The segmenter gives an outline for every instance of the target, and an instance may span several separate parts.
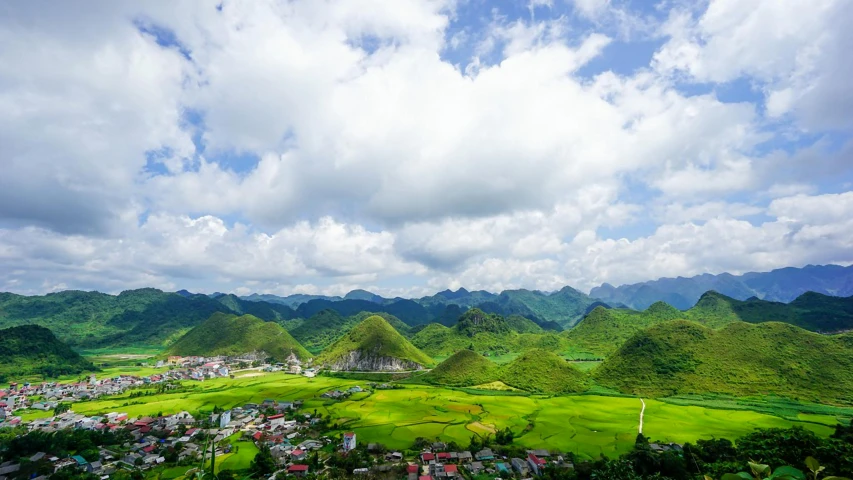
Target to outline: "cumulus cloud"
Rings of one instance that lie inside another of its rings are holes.
[[[513,17],[496,8],[482,24],[465,22],[455,1],[428,0],[315,2],[266,0],[249,2],[106,2],[84,10],[72,4],[9,3],[0,12],[0,289],[32,293],[67,288],[118,290],[141,286],[280,293],[302,292],[339,294],[361,286],[389,295],[415,295],[449,287],[557,289],[566,284],[581,287],[707,272],[756,270],[804,263],[851,262],[849,210],[852,97],[846,87],[850,64],[849,2],[712,1],[695,9],[660,12],[655,31],[663,43],[646,65],[626,75],[607,53],[632,39],[620,29],[647,31],[655,15],[629,12],[621,2],[599,1],[529,2],[530,14]],[[751,89],[734,102],[718,92],[742,79]],[[458,60],[470,48],[471,59]]]

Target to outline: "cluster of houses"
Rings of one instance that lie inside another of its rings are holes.
[[[6,389],[0,389],[0,425],[16,425],[20,423],[20,418],[13,415],[14,411],[29,409],[52,411],[58,404],[89,400],[105,396],[118,395],[131,388],[163,383],[186,380],[202,381],[219,377],[228,377],[240,366],[260,361],[257,354],[248,354],[237,357],[229,357],[171,356],[156,363],[156,368],[165,368],[162,372],[148,376],[120,375],[112,378],[98,379],[93,375],[85,382],[62,383],[56,382],[45,382],[37,384],[12,382]],[[270,371],[283,371],[312,377],[317,374],[314,368],[303,369],[300,360],[292,353],[285,363],[273,365],[265,365],[259,368]],[[34,397],[38,397],[39,401],[30,401]]]
[[[435,442],[431,448],[426,450],[419,455],[420,462],[409,464],[407,468],[408,480],[430,480],[463,478],[460,469],[464,469],[472,475],[486,474],[497,477],[505,478],[517,476],[524,478],[541,475],[546,465],[551,464],[559,468],[573,469],[574,465],[559,455],[555,456],[546,450],[527,450],[527,458],[509,458],[497,456],[489,447],[474,453],[467,451],[458,452],[446,451],[446,445],[441,442]]]
[[[360,386],[355,386],[343,391],[339,390],[335,390],[327,391],[320,396],[324,398],[339,399],[344,399],[355,393],[360,393],[366,391]]]
[[[89,462],[78,456],[61,458],[46,452],[40,452],[33,461],[49,461],[55,471],[69,467],[78,468],[105,478],[120,468],[149,469],[166,462],[166,452],[174,452],[176,461],[200,459],[207,445],[214,445],[236,434],[257,444],[269,446],[273,457],[286,469],[306,459],[309,452],[321,449],[332,441],[327,436],[318,440],[308,438],[306,433],[316,421],[310,414],[300,414],[295,411],[302,406],[302,401],[278,401],[269,399],[259,404],[249,404],[203,418],[196,418],[187,412],[157,417],[129,418],[126,413],[115,412],[104,415],[87,416],[68,411],[49,418],[34,420],[25,424],[32,431],[52,432],[65,429],[112,430],[126,430],[132,440],[113,451],[101,448],[99,461]],[[15,479],[21,467],[20,463],[6,462],[0,468],[0,480]],[[296,475],[307,473],[307,466],[295,466]],[[216,448],[217,455],[228,453],[230,446]]]

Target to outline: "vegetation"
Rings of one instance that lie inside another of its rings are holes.
[[[232,313],[229,308],[214,299],[199,295],[188,297],[151,288],[125,291],[118,295],[110,295],[97,292],[66,291],[39,296],[24,296],[0,292],[0,327],[34,324],[49,328],[62,340],[70,345],[88,348],[123,345],[162,345],[202,322],[216,312]]]
[[[59,341],[49,329],[34,325],[27,325],[0,330],[0,383],[16,378],[38,375],[48,379],[63,375],[75,375],[87,371],[95,371],[96,367],[66,345]]]
[[[563,342],[558,334],[544,331],[529,319],[515,315],[505,318],[495,314],[488,314],[477,308],[472,308],[463,314],[451,328],[435,323],[429,324],[413,335],[411,343],[432,356],[447,356],[464,349],[469,349],[492,356],[521,351],[532,348],[542,348],[556,351],[563,348]]]
[[[742,396],[760,394],[773,394],[806,400],[849,403],[853,402],[853,340],[850,335],[826,336],[813,333],[788,324],[771,322],[754,325],[741,322],[731,324],[716,331],[693,322],[677,320],[659,324],[636,334],[592,373],[599,384],[624,392],[656,397],[692,393],[720,393]]]
[[[500,373],[501,379],[505,384],[530,392],[551,394],[581,392],[587,389],[586,375],[552,352],[540,349],[534,349],[525,352],[513,361],[503,366]]]
[[[467,349],[463,349],[448,358],[422,378],[429,382],[442,385],[457,386],[472,386],[494,382],[500,377],[499,368],[496,364],[477,353]]]
[[[410,333],[410,327],[392,315],[385,313],[379,313],[361,312],[349,317],[343,317],[333,309],[325,309],[290,329],[290,333],[307,349],[315,354],[320,352],[337,340],[368,317],[374,315],[382,317],[400,333],[406,335]]]
[[[683,313],[672,307],[662,302],[657,302],[642,312],[626,309],[610,309],[599,306],[593,310],[574,328],[561,334],[565,341],[568,349],[587,352],[595,356],[602,357],[608,356],[633,335],[647,327],[678,318],[683,318]]]
[[[798,326],[807,330],[826,333],[845,331],[853,329],[853,297],[834,297],[811,292],[804,293],[790,303],[770,302],[753,297],[745,301],[736,300],[716,292],[711,291],[705,293],[693,308],[687,311],[685,318],[697,320],[711,327],[717,327],[738,321],[757,323],[772,321],[782,322]]]
[[[351,352],[358,352],[363,358],[384,359],[395,359],[424,366],[435,364],[432,359],[409,342],[383,318],[377,315],[373,315],[368,317],[325,350],[317,357],[317,363],[331,365],[339,362],[350,356]]]
[[[266,322],[251,315],[238,316],[231,314],[215,313],[206,321],[190,331],[169,348],[168,353],[175,355],[237,355],[252,352],[262,352],[279,361],[283,361],[292,353],[302,360],[313,356],[281,326],[273,322]]]

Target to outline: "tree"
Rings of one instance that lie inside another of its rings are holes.
[[[276,464],[269,448],[267,445],[262,445],[259,450],[250,466],[250,472],[256,477],[267,476],[273,473],[276,469]]]
[[[57,404],[53,411],[55,417],[70,410],[70,405],[67,403],[60,403],[58,404]]]

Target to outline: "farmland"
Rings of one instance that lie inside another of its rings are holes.
[[[355,395],[338,402],[320,397],[323,392],[367,383],[359,380],[324,377],[310,379],[281,373],[261,374],[253,373],[232,379],[221,378],[199,383],[190,381],[180,392],[148,395],[134,398],[124,396],[74,404],[74,411],[85,414],[123,411],[134,417],[187,410],[191,412],[210,411],[215,406],[227,408],[251,402],[260,402],[267,398],[305,401],[304,410],[329,416],[338,426],[338,431],[354,430],[361,441],[385,443],[389,448],[402,449],[410,447],[416,437],[439,438],[466,446],[474,433],[484,435],[499,428],[510,427],[517,435],[516,443],[523,446],[571,451],[583,457],[613,456],[630,450],[636,436],[640,403],[637,398],[595,395],[548,396],[515,395],[498,392],[488,395],[447,388],[410,384],[401,389],[383,390]],[[776,416],[771,408],[765,408],[764,413],[740,408],[710,408],[715,402],[706,402],[709,406],[693,405],[681,398],[678,402],[646,400],[644,433],[655,440],[681,442],[713,437],[736,438],[759,427],[788,427],[797,423],[823,436],[830,435],[837,415],[850,416],[848,409],[803,410],[809,414]]]

